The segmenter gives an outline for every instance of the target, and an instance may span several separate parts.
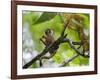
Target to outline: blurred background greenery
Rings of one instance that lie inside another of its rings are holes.
[[[59,37],[63,28],[63,26],[62,19],[66,22],[67,22],[69,17],[72,13],[66,13],[61,13],[63,16],[63,18],[60,18],[62,17],[57,14],[59,13],[53,12],[39,12],[27,11],[23,11],[22,16],[23,33],[23,45],[22,43],[23,47],[23,65],[29,61],[34,57],[39,54],[43,50],[45,46],[43,44],[39,39],[43,36],[46,29],[49,28],[53,30],[54,32],[54,36],[55,40]],[[68,43],[63,43],[63,45],[62,43],[57,51],[56,55],[52,57],[52,63],[47,63],[43,66],[46,67],[54,67],[56,65],[61,63],[68,58],[72,57],[75,53],[76,54],[74,50],[71,48],[70,47]],[[79,56],[66,65],[67,66],[82,66],[86,65],[85,66],[89,64],[89,59],[87,58],[81,57],[83,56]],[[89,36],[89,25],[90,27],[89,22],[90,22],[89,19],[89,14],[77,13],[73,13],[74,14],[81,16],[83,18],[81,22],[81,26],[82,24],[84,31],[85,29],[85,33]],[[79,35],[78,37],[78,32],[74,30],[67,28],[65,32],[68,33],[67,39],[68,38],[74,41],[79,42],[80,40]],[[33,64],[31,67],[35,68],[39,67],[38,62],[34,63]],[[73,23],[73,24],[70,25],[73,27],[77,26]],[[47,61],[49,62],[48,59]],[[52,66],[50,65],[53,64]]]

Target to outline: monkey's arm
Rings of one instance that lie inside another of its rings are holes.
[[[47,39],[47,37],[43,35],[42,38]]]
[[[45,41],[41,38],[40,37],[40,41],[42,41],[42,42],[46,47],[46,45]]]

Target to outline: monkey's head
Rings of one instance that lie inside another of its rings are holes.
[[[53,35],[53,30],[51,29],[46,29],[45,32],[46,35]]]

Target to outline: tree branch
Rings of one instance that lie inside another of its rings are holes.
[[[63,67],[67,64],[73,60],[80,55],[78,54],[76,54],[70,58],[65,60],[59,67]]]
[[[52,49],[53,51],[55,47],[59,46],[62,41],[62,37],[61,37],[59,38],[55,41],[55,42],[50,45],[46,47],[45,48],[41,53],[34,58],[29,62],[24,65],[23,68],[27,68],[31,65],[36,61],[40,59],[40,57],[44,56],[47,52],[53,52]]]
[[[72,40],[68,39],[69,38],[64,38],[63,42],[68,42],[71,48],[75,50],[76,53],[84,57],[88,57],[87,58],[91,56],[87,55],[85,56],[83,52],[81,53],[73,44]]]

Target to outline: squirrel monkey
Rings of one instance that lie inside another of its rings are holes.
[[[41,38],[40,39],[46,47],[53,43],[55,41],[53,35],[53,30],[49,29],[46,29],[45,31],[45,35],[41,36],[43,37]]]
[[[53,30],[49,29],[46,29],[45,31],[45,35],[41,36],[43,37],[41,38],[40,39],[45,46],[46,47],[50,46],[53,42],[54,43],[55,40],[53,36]],[[40,66],[42,66],[42,59],[48,59],[52,58],[55,54],[58,48],[59,48],[58,44],[57,46],[51,48],[53,49],[49,50],[49,54],[51,55],[47,56],[45,55],[40,58]]]

